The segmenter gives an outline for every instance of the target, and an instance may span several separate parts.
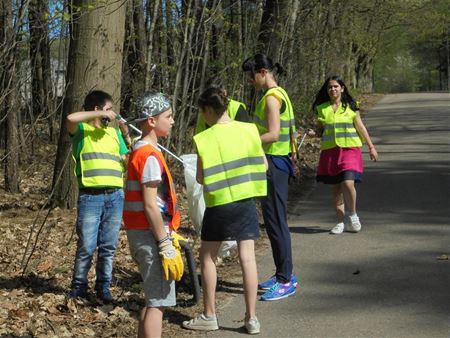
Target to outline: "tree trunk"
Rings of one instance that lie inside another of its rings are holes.
[[[54,135],[54,110],[51,77],[50,54],[48,31],[48,9],[45,1],[31,0],[29,3],[29,13],[28,11],[30,38],[30,64],[32,84],[31,85],[32,109],[35,118],[42,116],[47,120],[49,131],[49,138],[52,143]]]
[[[362,54],[358,57],[358,61],[356,69],[356,81],[357,79],[356,86],[365,93],[369,93],[373,92],[373,60],[366,54]]]
[[[152,10],[152,14],[151,18],[148,18],[147,25],[148,34],[147,37],[147,64],[146,79],[146,83],[145,87],[147,91],[151,88],[152,80],[152,76],[151,76],[153,64],[152,65],[153,42],[157,20],[157,15],[159,10],[160,0],[154,0],[154,2]],[[150,0],[148,7],[150,10]]]
[[[127,5],[126,34],[127,38],[124,41],[123,75],[122,80],[121,110],[126,116],[130,109],[132,100],[145,91],[146,67],[146,41],[143,4],[143,0],[130,0]]]
[[[173,66],[175,62],[175,58],[174,45],[176,37],[175,36],[175,31],[174,27],[175,25],[173,14],[173,2],[170,0],[165,0],[165,12],[166,20],[163,22],[165,34],[164,36],[165,40],[164,44],[165,46],[164,54],[165,66],[162,70],[163,78],[163,92],[168,92],[172,87],[172,74],[174,74]]]
[[[55,190],[53,201],[61,207],[70,208],[74,207],[77,195],[75,178],[73,174],[73,162],[70,158],[71,142],[65,127],[66,116],[73,111],[80,111],[85,94],[94,89],[100,89],[110,93],[117,105],[120,94],[122,66],[118,60],[122,60],[122,55],[125,21],[125,6],[120,2],[114,2],[79,0],[74,0],[71,7],[72,21],[72,31],[69,50],[69,59],[67,71],[67,91],[64,99],[58,148],[53,178],[53,186]]]
[[[294,53],[294,48],[295,38],[294,34],[295,30],[295,25],[297,21],[297,16],[299,8],[299,1],[293,0],[292,4],[292,8],[290,12],[289,21],[286,35],[284,39],[285,40],[286,50],[278,60],[284,64],[286,68],[288,74],[291,74],[292,65],[291,60],[295,60]],[[298,79],[301,81],[303,79]]]
[[[17,78],[16,62],[17,60],[17,32],[13,29],[12,2],[7,0],[0,0],[0,46],[1,50],[0,55],[0,87],[2,102],[0,104],[1,116],[6,117],[5,146],[4,168],[5,190],[14,193],[19,192],[19,149],[17,121],[20,110],[15,102],[17,90],[16,86]]]
[[[280,50],[282,38],[282,35],[285,29],[286,18],[289,17],[289,1],[285,0],[266,0],[261,21],[258,38],[257,49],[260,52],[264,53],[275,61],[277,61],[280,54]]]
[[[446,52],[447,70],[447,91],[450,91],[450,30],[447,34],[446,39]]]

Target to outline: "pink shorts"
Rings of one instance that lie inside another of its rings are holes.
[[[357,182],[361,181],[363,170],[363,163],[361,147],[347,148],[334,147],[334,148],[321,151],[317,174],[317,181],[321,181],[325,183],[334,184],[342,182],[344,180],[351,179]]]

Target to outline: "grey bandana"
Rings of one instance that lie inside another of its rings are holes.
[[[161,93],[157,93],[145,92],[137,101],[137,106],[136,104],[137,112],[137,117],[132,122],[139,122],[144,120],[150,117],[156,116],[170,109],[171,107],[169,99],[165,95]]]

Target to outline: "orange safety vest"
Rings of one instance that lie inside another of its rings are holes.
[[[171,218],[169,225],[170,230],[177,230],[180,225],[180,213],[177,207],[177,201],[173,179],[163,156],[159,151],[149,144],[147,144],[132,152],[129,158],[127,180],[125,192],[125,202],[123,216],[123,220],[125,225],[125,229],[148,229],[151,227],[144,213],[144,202],[142,196],[141,178],[144,167],[147,160],[150,155],[155,155],[162,168],[167,176],[170,194],[168,204],[168,212]]]

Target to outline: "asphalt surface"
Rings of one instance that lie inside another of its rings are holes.
[[[362,222],[362,231],[357,234],[346,233],[336,236],[327,234],[335,223],[329,186],[318,185],[302,201],[292,203],[289,218],[293,244],[294,264],[299,280],[299,289],[296,295],[283,300],[257,303],[257,314],[261,323],[261,337],[450,337],[450,261],[437,258],[450,253],[450,93],[424,93],[387,95],[367,114],[364,120],[380,155],[380,162],[372,163],[364,149],[365,171],[362,184],[358,185],[358,213]],[[246,334],[241,327],[245,309],[242,294],[237,291],[232,300],[218,311],[220,330],[203,334],[209,337],[236,337]],[[260,280],[273,274],[274,268],[270,250],[257,262]]]

